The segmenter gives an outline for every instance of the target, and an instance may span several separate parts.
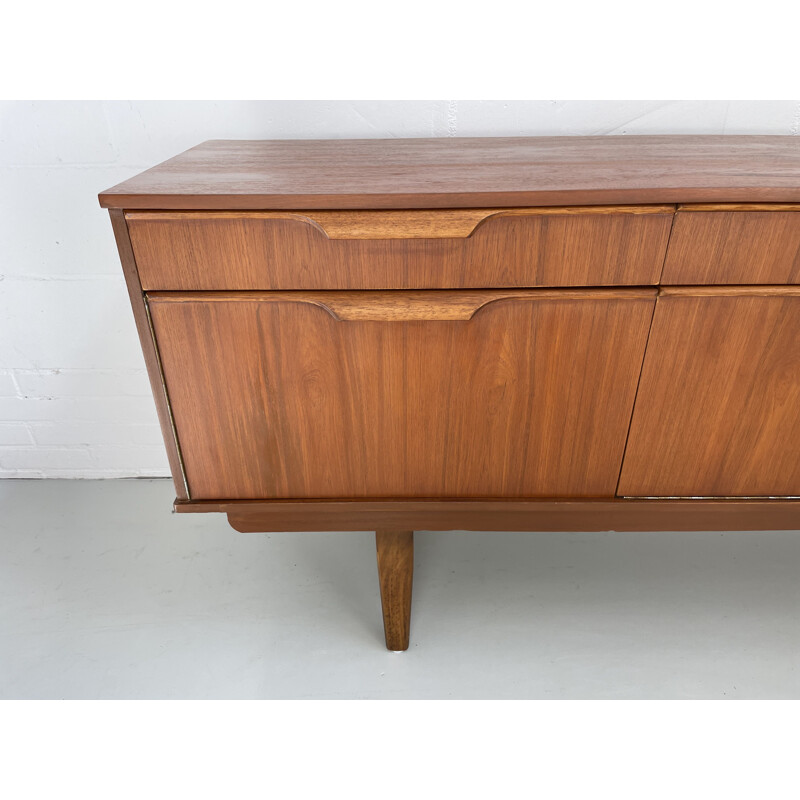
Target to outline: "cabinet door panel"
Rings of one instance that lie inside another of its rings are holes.
[[[452,292],[391,293],[155,294],[148,299],[192,498],[471,497],[610,496],[614,494],[655,298],[652,290],[589,291]]]
[[[619,486],[619,495],[633,496],[800,496],[800,290],[766,288],[749,290],[674,290],[658,298]]]

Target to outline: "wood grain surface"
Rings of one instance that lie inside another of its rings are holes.
[[[414,558],[414,530],[376,530],[377,561],[386,646],[391,651],[404,651],[409,647]]]
[[[712,295],[707,288],[694,297],[689,289],[663,294],[658,298],[618,490],[622,496],[800,496],[800,298],[796,289],[767,297],[757,290],[749,294],[740,288],[733,292]]]
[[[469,321],[340,321],[314,303],[253,299],[209,302],[188,294],[182,301],[151,295],[150,304],[192,498],[459,497],[613,496],[653,309],[655,290],[642,289],[620,297],[598,291],[583,297],[538,297],[536,291],[489,303]]]
[[[800,210],[779,210],[750,206],[748,210],[685,210],[679,210],[675,217],[662,279],[663,284],[800,284]]]
[[[645,285],[657,283],[662,270],[673,214],[672,207],[659,206],[643,210],[607,209],[597,213],[582,208],[566,214],[527,209],[522,213],[491,213],[466,236],[445,238],[331,238],[314,218],[297,215],[127,214],[127,218],[141,279],[146,290],[356,290],[564,286]],[[449,212],[426,212],[430,234],[442,214],[442,232],[453,234]],[[329,214],[324,224],[334,229],[336,213]]]
[[[103,207],[162,210],[169,209],[325,209],[458,208],[507,206],[636,204],[710,202],[800,202],[800,141],[794,136],[628,136],[281,141],[207,141],[100,194]]]

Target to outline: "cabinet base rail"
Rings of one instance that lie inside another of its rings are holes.
[[[416,499],[402,500],[287,500],[175,501],[174,510],[181,513],[204,512],[224,512],[234,530],[241,532],[392,530],[552,531],[785,530],[800,529],[800,498],[640,499],[618,499],[508,500],[485,499],[467,500]]]

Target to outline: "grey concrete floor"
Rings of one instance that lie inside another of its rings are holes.
[[[655,533],[417,533],[411,649],[402,655],[384,650],[372,533],[236,534],[221,515],[171,515],[172,488],[170,481],[125,481],[0,481],[0,698],[800,698],[800,536],[797,532]]]

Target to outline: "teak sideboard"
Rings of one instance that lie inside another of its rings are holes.
[[[414,530],[727,530],[800,528],[800,138],[773,136],[598,137],[206,142],[99,195],[110,214],[174,478],[178,512],[221,511],[237,531],[375,530],[386,643],[394,651],[408,648]]]

